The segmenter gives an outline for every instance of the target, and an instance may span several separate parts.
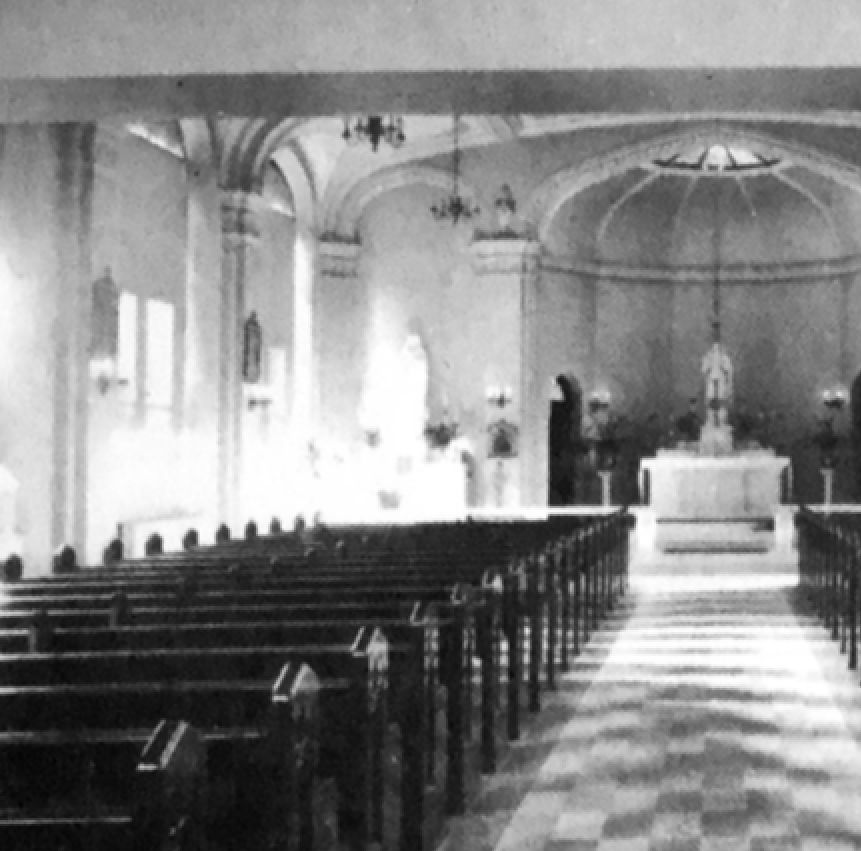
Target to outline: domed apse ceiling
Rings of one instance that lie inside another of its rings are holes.
[[[697,266],[763,266],[838,259],[858,252],[861,217],[861,198],[856,191],[801,165],[768,151],[718,143],[688,147],[625,171],[577,194],[560,209],[551,234],[551,246],[584,262],[631,267],[662,268]]]

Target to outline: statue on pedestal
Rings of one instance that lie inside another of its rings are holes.
[[[709,424],[715,428],[722,428],[728,425],[728,410],[733,394],[733,370],[731,360],[719,341],[715,341],[710,349],[704,357],[702,363],[702,372],[705,382],[705,396]]]

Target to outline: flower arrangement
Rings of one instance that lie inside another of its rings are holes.
[[[839,445],[839,439],[834,429],[834,422],[833,417],[826,416],[818,419],[817,429],[809,440],[820,450],[821,456],[821,466],[824,468],[833,468],[837,462],[837,452]]]
[[[609,414],[604,410],[600,410],[595,413],[591,413],[585,420],[582,438],[591,463],[598,469],[611,469],[615,467],[622,449],[622,445],[628,437],[629,425],[628,419],[621,415]]]
[[[444,421],[434,425],[429,423],[424,430],[424,436],[428,446],[431,449],[445,449],[458,437],[459,427],[457,423]]]

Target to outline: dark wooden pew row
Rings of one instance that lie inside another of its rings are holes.
[[[363,626],[365,622],[321,621],[316,623],[192,624],[54,631],[42,644],[53,652],[47,664],[41,656],[32,657],[39,662],[28,663],[25,656],[0,658],[0,676],[16,676],[30,664],[38,664],[42,676],[55,683],[70,683],[75,669],[78,677],[115,680],[121,675],[151,677],[161,670],[162,677],[179,684],[196,672],[185,653],[193,649],[197,654],[197,664],[214,676],[221,669],[234,676],[236,660],[244,657],[228,648],[249,648],[243,672],[261,674],[266,658],[286,653],[310,662],[313,668],[333,677],[338,673],[327,666],[339,649],[331,645],[340,635]],[[403,642],[390,653],[393,670],[392,718],[402,729],[404,786],[412,779],[409,808],[404,801],[404,816],[421,814],[421,783],[413,778],[432,773],[435,750],[434,721],[436,715],[435,682],[441,680],[447,691],[445,713],[449,730],[446,751],[446,799],[449,812],[462,812],[465,768],[463,749],[464,729],[471,714],[471,695],[463,680],[470,678],[471,659],[465,654],[466,605],[452,607],[455,611],[451,618],[398,620],[384,627]],[[494,760],[495,737],[485,732],[482,737],[484,760]],[[413,832],[404,841],[407,847],[419,847],[414,825],[404,825]],[[15,636],[7,633],[0,638],[5,650],[13,650]],[[92,652],[119,654],[117,658],[99,662]],[[481,717],[493,719],[493,706],[484,706]],[[200,726],[208,726],[212,720],[191,714]],[[56,693],[46,711],[58,711]],[[489,663],[484,662],[485,676],[491,676]],[[343,711],[329,716],[337,721]],[[66,653],[76,654],[69,662]],[[17,687],[23,681],[12,679]]]
[[[606,570],[607,560],[596,557],[598,537],[594,534],[579,538],[579,552],[576,539],[575,546],[566,548],[565,560],[570,561],[571,551],[584,569],[575,572],[577,583],[583,578],[583,593],[575,592],[573,605],[569,605],[565,593],[571,584],[562,580],[563,598],[560,605],[554,593],[546,597],[547,582],[542,580],[536,588],[529,587],[529,577],[523,582],[526,593],[520,596],[528,602],[523,608],[523,617],[529,628],[528,636],[536,635],[536,641],[530,641],[527,658],[529,669],[530,694],[529,705],[534,712],[539,708],[540,672],[544,666],[548,683],[552,687],[555,674],[556,646],[561,643],[560,667],[564,670],[567,664],[567,651],[570,617],[574,620],[575,653],[580,625],[582,621],[584,641],[597,621],[600,611],[598,602],[611,600],[612,596]],[[295,599],[296,592],[304,602],[330,597],[315,591],[282,592],[262,592],[265,599]],[[233,618],[246,616],[224,608],[219,613],[214,606],[208,613],[205,606],[189,610],[188,615],[194,620],[220,617]],[[90,621],[95,616],[87,613],[80,618],[53,611],[52,618],[55,623],[68,625]],[[150,607],[133,616],[140,622],[165,620],[165,615],[157,608]],[[243,604],[255,605],[260,597],[233,590],[229,607]],[[546,660],[541,658],[541,638],[546,630],[544,606],[545,599],[553,622],[547,641]],[[509,702],[510,712],[509,735],[516,738],[518,727],[516,716],[519,701],[514,699]],[[524,646],[524,633],[519,629],[513,636],[508,635],[510,647]],[[520,678],[519,670],[514,669],[509,678],[510,688],[517,689]],[[15,625],[14,617],[4,612],[0,616],[0,622],[8,626]],[[356,593],[363,598],[376,597],[376,589],[366,588]],[[9,603],[10,608],[29,604],[26,598],[20,598]],[[176,611],[172,616],[179,620],[185,619],[185,611]],[[558,622],[561,626],[562,640],[558,642],[555,631]],[[593,579],[589,566],[603,568]],[[533,567],[527,575],[535,578],[541,575]],[[23,610],[17,625],[30,615]],[[617,547],[616,564],[623,561],[618,554],[622,549]],[[385,591],[390,598],[396,593],[392,588]],[[509,667],[516,667],[516,653]],[[71,598],[66,602],[74,604],[81,602]],[[272,610],[271,617],[278,617],[278,613]],[[210,592],[209,600],[214,600],[214,592]],[[585,616],[586,609],[590,610],[589,617]],[[511,592],[505,598],[511,600]]]
[[[331,604],[322,600],[306,603],[260,606],[238,604],[236,598],[226,597],[222,606],[196,606],[136,609],[123,605],[120,610],[22,611],[0,613],[0,649],[10,652],[24,652],[28,646],[68,650],[97,649],[115,646],[119,636],[126,646],[146,647],[147,640],[163,647],[165,641],[184,642],[205,640],[208,647],[230,639],[234,627],[253,632],[258,645],[280,641],[289,626],[310,626],[312,621],[351,621],[352,628],[368,623],[388,630],[402,626],[407,619],[414,617],[418,606],[447,606],[452,598],[452,591],[436,589],[420,596],[410,589],[388,589],[383,601],[374,597],[372,602],[346,602]],[[498,654],[500,615],[484,612],[484,607],[499,608],[499,596],[490,585],[479,592],[460,591],[461,597],[469,595],[471,601],[465,627],[467,663],[467,683],[472,684],[472,653],[479,656],[480,693],[484,695],[482,707],[483,738],[482,759],[485,771],[491,771],[495,763],[495,742],[490,731],[495,719],[489,704],[499,693],[499,666],[493,663]],[[117,633],[104,630],[120,623],[142,629]],[[177,626],[167,633],[144,629],[160,625]],[[515,682],[513,705],[519,704],[519,687]],[[35,638],[40,632],[44,635],[55,634],[55,640]],[[368,596],[363,590],[357,595],[363,599]],[[310,633],[310,640],[316,640],[316,633]],[[267,623],[276,628],[266,630]]]
[[[465,553],[496,551],[498,558],[519,557],[546,544],[555,537],[594,522],[594,518],[579,517],[575,518],[556,518],[550,522],[430,524],[424,527],[394,528],[382,531],[377,527],[367,528],[358,534],[347,529],[321,527],[310,537],[300,538],[294,535],[258,536],[219,544],[214,547],[197,547],[191,553],[163,554],[157,546],[158,554],[133,563],[139,568],[157,570],[183,562],[188,554],[212,564],[228,561],[235,557],[260,560],[270,555],[282,556],[289,563],[301,562],[309,549],[316,556],[341,556],[346,550],[352,559],[360,558],[368,564],[398,556],[419,562],[429,552],[443,559],[457,558]],[[111,566],[127,567],[128,563],[119,563]]]
[[[299,552],[310,543],[327,543],[338,540],[370,552],[386,550],[403,553],[446,548],[452,551],[474,549],[478,547],[496,547],[515,554],[524,554],[529,550],[546,543],[549,537],[564,534],[590,522],[590,517],[568,517],[548,521],[445,523],[387,527],[377,525],[361,527],[328,526],[323,524],[296,532],[261,535],[255,523],[249,524],[242,535],[224,539],[225,526],[221,530],[216,545],[198,548],[223,553],[239,551],[251,544],[284,552],[290,551]]]
[[[370,561],[351,556],[334,558],[304,556],[291,560],[278,556],[266,556],[251,551],[226,559],[196,553],[183,555],[155,564],[145,561],[123,563],[122,567],[109,570],[86,568],[71,574],[62,574],[42,579],[24,579],[3,586],[16,593],[62,593],[64,588],[82,587],[96,592],[120,582],[155,587],[175,581],[190,573],[202,587],[223,582],[229,571],[243,570],[243,576],[263,586],[291,578],[312,577],[341,581],[351,576],[384,580],[393,572],[409,577],[448,575],[458,579],[481,573],[490,567],[502,566],[512,560],[510,554],[479,551],[467,554],[434,554],[418,560],[411,557],[385,555]]]
[[[508,662],[515,675],[509,677],[509,686],[519,683],[519,673],[516,669],[521,660],[518,645],[526,632],[532,637],[528,657],[530,667],[529,682],[530,708],[537,709],[532,697],[537,695],[537,677],[540,676],[542,643],[547,635],[546,679],[548,685],[552,685],[556,656],[553,637],[556,630],[556,623],[560,620],[563,637],[567,629],[573,626],[575,646],[579,635],[579,623],[576,619],[578,611],[584,626],[584,638],[589,627],[594,625],[601,612],[612,606],[614,595],[623,591],[624,577],[616,568],[619,562],[621,549],[618,541],[603,549],[598,545],[599,537],[593,530],[584,536],[592,541],[590,551],[584,542],[573,539],[567,545],[545,553],[540,559],[534,560],[528,565],[520,565],[498,577],[506,589],[503,599],[509,600],[512,592],[516,597],[514,605],[509,607],[508,615],[500,618],[502,628],[508,640]],[[204,619],[217,610],[217,606],[193,606],[173,606],[170,617],[175,617],[177,610],[197,613],[194,617]],[[480,622],[492,608],[479,609],[482,613],[464,633],[469,634],[470,629],[494,633],[496,629]],[[214,577],[216,589],[219,579],[217,571],[225,572],[223,566],[217,565],[214,569],[194,567],[195,581],[206,570],[206,575]],[[163,578],[159,571],[152,571],[147,568],[140,572],[131,569],[130,574],[136,577],[143,577],[145,582]],[[227,579],[229,587],[228,593],[234,597],[242,591],[235,586],[249,582],[247,577],[242,577],[240,583],[235,575]],[[266,610],[266,604],[258,605],[252,596],[239,607],[227,610],[240,613],[231,617],[242,617],[241,611],[247,601],[249,609]],[[322,572],[320,564],[306,564],[300,561],[296,573]],[[86,613],[86,609],[75,610],[74,605],[70,610],[63,608],[57,612],[57,616],[77,617]],[[267,568],[271,573],[272,565],[263,565],[263,570],[252,567],[252,583],[258,582],[258,575],[266,581],[265,572]],[[354,579],[369,578],[367,572],[379,569],[376,564],[372,569],[361,565],[355,571]],[[561,641],[559,664],[564,668],[567,663],[567,641]],[[482,689],[494,687],[495,678],[484,676],[481,681]],[[56,600],[62,593],[51,596],[49,592],[44,601],[52,605],[63,605]],[[449,737],[450,744],[462,741],[462,729]],[[579,561],[586,565],[582,593],[579,589],[581,573]],[[275,605],[269,605],[268,610],[273,620],[280,616]],[[152,606],[150,616],[156,620],[162,617],[157,606]],[[338,580],[334,583],[323,581],[327,592],[341,584]],[[459,677],[453,682],[455,689],[464,686],[464,677]],[[482,709],[493,706],[483,694]],[[44,583],[41,587],[50,588],[51,584],[62,585],[58,581]],[[101,571],[100,577],[111,576],[112,571]],[[112,575],[125,577],[128,573],[124,570]],[[593,563],[588,561],[597,552],[598,560]],[[332,567],[337,570],[345,565],[340,562]],[[313,599],[313,591],[311,596],[303,595],[305,601]],[[131,612],[146,611],[132,606]],[[571,614],[575,617],[573,625],[568,623]],[[483,738],[488,724],[482,723]],[[509,712],[509,734],[511,731],[511,712]],[[568,573],[576,577],[576,581],[570,581]],[[22,601],[27,599],[27,594],[22,594]],[[32,599],[40,594],[28,594]],[[299,588],[300,594],[309,589]],[[315,577],[319,586],[321,576]],[[22,613],[29,611],[23,608],[18,611]],[[467,688],[471,682],[469,677],[466,682]],[[455,784],[449,784],[449,793]],[[457,812],[457,803],[451,811]],[[74,583],[70,582],[67,587],[71,588]],[[420,716],[424,710],[417,709]],[[515,708],[520,701],[514,701]],[[355,607],[355,602],[347,604]],[[485,641],[485,646],[493,646]],[[496,655],[491,652],[491,660]],[[461,668],[467,667],[465,661]],[[457,655],[463,659],[463,653]],[[15,613],[8,613],[11,618]],[[449,725],[453,722],[450,716]],[[56,634],[62,633],[61,628]]]
[[[599,615],[598,607],[593,606],[596,600],[612,599],[612,594],[603,593],[599,596],[599,591],[604,592],[603,588],[599,589],[597,581],[592,589],[591,573],[587,572],[584,577],[584,594],[580,601],[583,607],[592,606],[593,610],[591,619],[584,619],[584,625],[587,636],[589,627],[595,624]],[[591,549],[596,549],[595,544],[601,536],[595,533],[595,529],[609,528],[613,522],[613,518],[598,521],[591,527],[581,531],[582,541],[581,546],[585,544],[591,544]],[[561,607],[563,618],[561,624],[563,637],[568,637],[568,623],[565,617],[570,614],[578,615],[577,608],[572,609],[563,603]],[[548,649],[547,675],[548,681],[552,684],[555,653],[552,652],[552,634],[550,640],[551,645]],[[560,664],[564,669],[567,653],[567,642],[563,642]],[[241,579],[235,578],[245,584],[254,583],[258,581],[254,576],[244,575]],[[322,582],[325,578],[319,575],[319,571],[314,571],[318,574],[313,581]],[[598,575],[598,580],[602,581],[606,578],[606,574],[602,573]],[[596,561],[597,566],[603,566],[603,561]]]
[[[814,609],[833,640],[839,640],[841,652],[848,653],[848,666],[852,671],[858,668],[859,612],[861,608],[859,574],[861,562],[861,525],[855,515],[834,513],[822,514],[813,512],[803,506],[796,515],[799,549],[799,577],[801,586],[807,591]]]
[[[249,586],[258,588],[262,592],[266,589],[260,582],[266,582],[271,589],[275,590],[281,580],[257,576],[253,572],[247,573],[243,570],[233,577],[234,583],[243,587]],[[580,547],[595,550],[601,548],[595,546],[599,539],[599,535],[593,533],[592,528],[581,532]],[[590,581],[591,575],[588,571],[585,575],[585,589],[584,605],[591,605],[593,601],[593,595]],[[316,575],[310,580],[311,584],[326,582],[326,576],[319,575],[319,571],[315,571]],[[7,586],[9,590],[9,597],[14,597],[17,593],[23,596],[24,588],[18,589],[13,586]],[[50,594],[54,583],[45,583],[42,587],[43,593]],[[450,577],[441,575],[438,570],[435,580],[445,582]],[[66,594],[74,590],[74,581],[66,585]],[[602,521],[596,524],[599,529],[610,525],[608,521]],[[371,579],[369,575],[361,578],[366,587]],[[194,583],[199,587],[201,582],[200,578],[195,577]],[[402,573],[404,569],[393,567],[395,573]],[[169,583],[168,587],[170,591],[175,591],[176,587]],[[600,567],[602,563],[593,557],[593,561]],[[592,622],[597,619],[597,612],[593,612]],[[462,573],[456,572],[455,576],[463,578]],[[413,581],[411,576],[407,581]],[[480,572],[476,570],[474,575]],[[360,577],[356,576],[357,582]]]
[[[185,723],[160,722],[154,733],[121,731],[102,736],[92,743],[96,748],[110,748],[115,780],[127,787],[127,796],[114,795],[96,810],[92,805],[88,772],[82,777],[79,759],[71,773],[65,773],[62,757],[71,749],[78,755],[90,744],[83,735],[0,734],[0,758],[2,762],[2,809],[0,813],[0,840],[4,849],[50,848],[65,851],[94,848],[103,851],[157,849],[185,846],[197,827],[200,801],[194,796],[205,768],[198,734]],[[26,810],[20,807],[35,792],[35,801]],[[52,797],[59,798],[61,806],[51,806]],[[26,787],[37,777],[36,790]],[[69,782],[77,797],[69,797]]]
[[[145,731],[147,722],[135,707],[126,715],[108,719],[101,710],[102,726],[87,723],[67,702],[65,712],[38,713],[46,700],[51,700],[51,687],[19,689],[11,702],[7,693],[0,700],[5,710],[12,706],[12,718],[4,710],[0,746],[0,840],[3,848],[102,849],[140,851],[151,849],[187,851],[204,847],[205,832],[213,832],[215,814],[247,819],[247,836],[284,843],[294,833],[299,847],[310,848],[312,815],[305,789],[313,778],[319,683],[306,666],[288,665],[270,690],[271,709],[267,725],[250,728],[225,727],[202,734],[181,720],[162,720],[151,737]],[[15,714],[28,690],[36,714]],[[115,711],[119,685],[100,685]],[[117,727],[117,723],[145,720],[143,726]],[[76,690],[68,685],[61,692],[68,697]],[[224,795],[229,786],[232,800]]]
[[[585,641],[605,607],[612,605],[612,600],[620,591],[621,581],[618,571],[608,571],[609,559],[601,553],[612,555],[612,563],[617,566],[627,562],[622,555],[624,547],[616,545],[615,553],[594,533],[575,536],[572,544],[566,545],[562,565],[569,563],[573,552],[575,564],[580,564],[574,575],[579,584],[582,578],[582,592],[576,587],[572,605],[567,598],[572,584],[563,580],[550,590],[556,583],[554,578],[543,577],[543,573],[559,559],[558,551],[542,562],[542,570],[537,570],[534,563],[528,571],[527,584],[532,616],[527,619],[531,635],[541,636],[548,630],[545,622],[543,630],[538,628],[544,618],[543,601],[547,600],[548,616],[554,620],[547,639],[546,661],[542,660],[539,640],[530,643],[529,654],[530,680],[530,707],[537,709],[540,668],[545,664],[548,683],[552,688],[555,672],[556,646],[561,644],[560,667],[564,669],[567,663],[568,636],[572,633],[570,621],[574,621],[573,635],[576,647],[581,622]],[[305,576],[301,582],[285,581],[267,591],[261,590],[249,592],[243,591],[245,583],[239,580],[240,589],[228,592],[207,591],[195,595],[211,602],[214,606],[219,594],[230,593],[232,605],[257,604],[260,599],[286,601],[304,593],[302,600],[310,603],[329,594],[316,590],[302,592],[302,586],[326,583],[324,578],[310,579]],[[4,612],[0,613],[0,623],[9,626],[18,625],[31,616],[24,607],[38,605],[35,598],[10,598],[5,609],[22,609],[19,617]],[[137,619],[145,623],[148,615],[154,615],[157,620],[163,619],[157,607],[162,601],[156,593],[150,598],[133,596],[129,604],[154,603],[141,609]],[[53,608],[52,614],[56,623],[69,625],[91,621],[94,615],[88,613],[79,618]],[[214,610],[207,615],[205,606],[197,606],[187,614],[195,620],[220,615]],[[87,604],[86,600],[66,595],[65,601],[57,601],[53,604],[64,608]],[[350,591],[350,595],[375,596],[378,589],[365,587],[361,592]],[[561,641],[556,638],[556,625],[561,626]],[[174,617],[183,618],[185,613],[177,611]],[[173,594],[177,594],[177,585],[170,589]],[[562,601],[555,598],[561,589]],[[439,577],[439,581],[445,582],[448,577]],[[536,587],[529,586],[530,581],[536,583]],[[112,598],[104,598],[101,603],[107,602]]]
[[[288,585],[277,592],[214,591],[194,594],[192,603],[179,608],[174,605],[177,588],[171,588],[171,595],[130,595],[117,607],[115,598],[62,595],[58,598],[48,597],[20,597],[9,599],[0,611],[0,627],[11,628],[28,626],[37,619],[38,606],[48,606],[45,617],[56,627],[69,627],[89,625],[106,625],[120,620],[118,607],[126,613],[124,620],[129,623],[196,622],[227,620],[290,619],[301,615],[299,607],[315,604],[329,607],[324,617],[330,618],[338,610],[329,606],[333,596],[328,587],[322,590],[301,587],[295,591]],[[346,601],[384,601],[390,606],[398,600],[405,604],[404,612],[409,612],[416,601],[444,601],[451,596],[451,588],[441,584],[450,580],[442,579],[427,587],[399,585],[395,587],[386,584],[376,588],[363,587],[339,592],[335,599]],[[468,628],[470,637],[474,637],[474,625],[470,621]],[[244,613],[250,607],[254,607],[254,612]],[[96,605],[112,608],[97,609]],[[86,610],[77,606],[90,606]]]
[[[178,627],[167,636],[192,636],[194,626],[240,624],[244,622],[286,624],[312,620],[323,621],[353,619],[353,627],[369,622],[389,629],[391,619],[402,620],[414,613],[416,604],[448,604],[453,593],[448,589],[431,588],[420,593],[412,588],[387,588],[382,596],[363,588],[349,595],[356,601],[330,604],[328,595],[300,593],[285,598],[289,601],[282,604],[257,605],[253,596],[250,603],[244,604],[243,593],[222,595],[220,605],[197,606],[195,598],[190,605],[134,608],[128,600],[109,609],[59,609],[0,611],[0,649],[21,651],[35,642],[37,646],[69,649],[72,630],[80,630],[74,649],[99,648],[105,636],[98,629],[120,624],[140,627],[170,624]],[[490,583],[480,595],[463,590],[461,596],[470,595],[472,603],[466,626],[467,648],[473,648],[482,659],[481,675],[488,699],[498,693],[498,669],[489,658],[499,640],[500,615],[475,615],[482,605],[499,606],[498,596]],[[211,642],[228,639],[222,627],[213,626],[199,632]],[[39,643],[32,633],[52,631],[63,645]],[[512,683],[509,711],[515,711],[519,702],[519,680]],[[137,632],[137,642],[146,642],[148,633],[142,629]],[[486,756],[484,762],[489,766],[495,762],[492,756]],[[264,640],[264,631],[257,629],[258,640]],[[95,602],[108,603],[110,599],[98,598]],[[61,598],[56,604],[61,606],[68,598]],[[14,605],[23,604],[25,598],[19,598]],[[279,633],[270,631],[268,640]],[[485,752],[489,753],[491,745],[486,743]],[[344,592],[338,599],[348,600]],[[493,723],[485,717],[485,726]],[[156,636],[153,640],[160,642],[164,639]],[[41,598],[38,602],[51,602]]]
[[[369,559],[397,556],[421,559],[428,553],[450,558],[478,551],[495,551],[502,557],[518,557],[526,555],[562,536],[593,525],[615,515],[598,515],[590,517],[555,518],[551,521],[495,522],[383,528],[377,526],[367,527],[357,532],[344,527],[322,527],[306,531],[303,536],[289,535],[261,536],[233,540],[213,546],[195,548],[194,553],[211,556],[217,559],[230,559],[233,555],[254,553],[282,555],[298,560],[312,547],[332,550],[341,546],[353,557]],[[161,553],[144,560],[154,565],[175,559],[182,555]]]
[[[436,578],[432,573],[413,575],[393,571],[387,576],[371,576],[361,573],[343,576],[322,576],[318,579],[312,575],[283,578],[254,587],[252,574],[226,576],[219,582],[203,588],[195,576],[179,577],[170,583],[163,583],[152,590],[144,584],[127,592],[134,601],[139,603],[149,598],[156,602],[176,596],[178,591],[193,591],[197,598],[204,600],[210,595],[216,598],[227,592],[242,596],[245,601],[259,603],[278,602],[287,595],[303,591],[313,595],[328,594],[331,600],[336,593],[362,590],[379,593],[390,587],[425,589],[452,587],[460,581],[461,572],[445,573]],[[0,604],[5,610],[35,605],[41,596],[63,602],[66,607],[73,607],[79,601],[98,599],[107,600],[111,595],[100,589],[94,593],[80,592],[70,588],[54,594],[43,591],[35,593],[21,593],[21,589],[14,589],[17,593],[3,594]],[[123,582],[116,582],[113,587],[117,590],[126,590]],[[480,581],[483,571],[468,574]]]
[[[107,597],[120,588],[130,594],[174,593],[181,584],[192,584],[199,593],[241,590],[263,593],[302,587],[337,590],[343,587],[359,586],[371,588],[394,584],[452,586],[459,583],[475,584],[490,570],[503,570],[511,562],[476,558],[459,562],[431,562],[421,567],[399,563],[370,567],[345,563],[336,566],[304,565],[286,571],[277,566],[234,563],[227,568],[209,569],[199,565],[155,573],[124,570],[110,576],[100,573],[97,579],[88,572],[47,582],[31,581],[4,584],[3,600],[11,604],[16,598],[99,596]]]
[[[314,655],[327,674],[318,687],[321,711],[297,704],[296,695],[285,691],[292,667],[288,663],[274,679],[250,660],[244,668],[234,662],[226,676],[218,672],[204,652],[187,651],[184,674],[170,668],[163,652],[129,667],[119,655],[89,654],[81,666],[75,657],[31,656],[27,665],[10,661],[18,685],[0,688],[0,763],[28,777],[36,799],[22,802],[36,809],[41,777],[26,768],[47,765],[83,780],[67,790],[73,803],[82,798],[98,802],[98,809],[130,797],[135,787],[124,767],[135,742],[125,732],[146,728],[154,717],[195,717],[207,743],[206,832],[217,848],[272,847],[286,839],[291,815],[305,847],[310,849],[312,815],[307,786],[319,746],[316,731],[309,740],[309,723],[316,729],[325,713],[328,733],[322,753],[339,777],[339,822],[345,838],[360,848],[382,829],[377,801],[383,790],[374,785],[381,769],[382,715],[379,698],[385,677],[386,645],[377,632],[365,630],[352,647],[329,648]],[[270,655],[269,671],[292,655],[287,647]],[[20,782],[15,790],[19,807],[27,785]],[[63,669],[62,685],[54,681],[58,667]]]

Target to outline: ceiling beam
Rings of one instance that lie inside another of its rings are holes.
[[[861,67],[819,69],[677,70],[613,70],[373,73],[260,74],[41,79],[8,79],[0,81],[0,123],[90,121],[114,117],[161,119],[223,114],[243,116],[307,116],[380,112],[408,114],[610,114],[640,116],[659,114],[688,118],[726,112],[755,119],[763,115],[793,113],[814,117],[827,113],[854,113],[861,110]]]

